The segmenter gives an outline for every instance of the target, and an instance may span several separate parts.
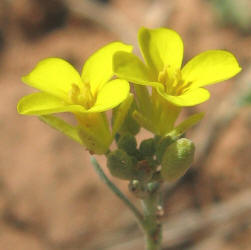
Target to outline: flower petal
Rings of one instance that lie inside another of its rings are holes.
[[[85,63],[82,70],[82,77],[83,81],[89,83],[91,87],[92,93],[95,94],[97,90],[101,88],[103,84],[107,82],[113,76],[112,63],[112,59],[115,52],[120,51],[125,51],[129,52],[132,51],[132,46],[124,44],[120,42],[113,42],[103,47],[90,56]]]
[[[150,68],[154,68],[156,74],[162,71],[165,67],[171,69],[175,70],[180,69],[182,63],[183,55],[183,44],[182,40],[178,34],[174,31],[169,29],[163,28],[152,29],[140,28],[138,35],[138,39],[141,51],[144,58],[147,64]]]
[[[93,107],[88,110],[88,112],[101,112],[114,108],[127,98],[129,94],[130,87],[128,82],[124,80],[123,80],[118,79],[107,82],[99,92],[97,98],[96,102]]]
[[[36,66],[31,72],[31,73],[26,76],[22,77],[23,82],[29,85],[42,91],[57,97],[61,98],[66,101],[68,101],[68,94],[72,87],[73,83],[77,85],[81,88],[82,82],[81,78],[79,74],[73,66],[66,61],[62,59],[58,58],[48,58],[39,62]]]
[[[135,54],[124,52],[116,52],[113,58],[113,69],[115,73],[118,77],[137,84],[153,86],[160,86],[161,84],[157,82],[157,81],[151,73],[151,71],[141,62],[139,58],[134,55]]]
[[[198,55],[192,59],[183,67],[182,72],[182,77],[185,82],[190,82],[192,83],[191,87],[201,87],[206,85],[213,84],[218,82],[223,81],[232,77],[241,71],[241,69],[234,55],[229,52],[221,50],[208,50],[210,51],[203,52]]]
[[[204,102],[209,99],[210,95],[210,93],[205,89],[201,88],[191,89],[191,90],[186,92],[183,94],[178,96],[174,96],[166,94],[161,88],[157,88],[158,93],[168,101],[173,104],[177,106],[183,107],[188,106],[193,106],[201,103]]]
[[[20,114],[29,115],[43,115],[55,113],[66,112],[86,112],[86,111],[83,106],[77,105],[69,105],[65,103],[65,102],[58,98],[43,92],[37,92],[39,93],[34,93],[23,97],[19,102],[17,108],[17,109]]]

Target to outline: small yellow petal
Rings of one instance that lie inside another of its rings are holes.
[[[124,51],[128,52],[132,51],[132,46],[119,42],[113,42],[98,50],[88,58],[83,67],[81,76],[82,76],[83,81],[90,84],[92,93],[94,94],[96,93],[98,89],[102,88],[103,84],[110,80],[110,79],[113,75],[112,62],[113,55],[118,51]]]
[[[158,88],[157,90],[160,95],[168,101],[173,104],[177,106],[183,107],[188,106],[193,106],[201,103],[204,102],[209,99],[210,95],[210,94],[206,89],[200,88],[192,89],[189,91],[188,91],[181,95],[175,96],[166,94],[161,88]]]
[[[21,114],[28,115],[44,115],[63,112],[76,112],[85,113],[86,111],[83,106],[77,105],[69,105],[65,103],[60,99],[51,95],[41,92],[37,92],[39,93],[34,93],[23,97],[19,102],[17,107],[17,111]]]
[[[169,68],[169,70],[175,70],[180,69],[182,63],[183,55],[183,44],[182,40],[178,34],[174,31],[169,29],[163,28],[152,29],[140,28],[138,35],[138,39],[141,51],[148,66],[155,69],[156,77],[159,72],[163,71],[165,68]]]
[[[97,99],[93,107],[88,110],[88,112],[101,112],[112,109],[113,108],[117,106],[127,98],[129,94],[130,87],[128,82],[124,80],[117,79],[106,83],[103,87],[98,93]]]
[[[79,74],[71,64],[64,60],[59,58],[48,58],[39,62],[33,70],[26,76],[22,77],[23,82],[30,86],[52,95],[60,98],[68,102],[68,94],[72,87],[73,83],[81,88],[82,81]]]
[[[241,71],[241,69],[236,59],[232,53],[226,51],[220,50],[208,50],[210,51],[203,52],[193,58],[183,67],[182,72],[182,77],[185,82],[191,83],[191,87],[201,87],[212,84],[222,81],[226,80],[234,76]]]
[[[113,62],[113,69],[115,73],[118,77],[137,84],[153,86],[160,86],[161,84],[157,82],[157,78],[154,79],[154,77],[152,74],[151,70],[146,67],[140,60],[140,59],[133,54],[132,53],[122,52],[118,52],[114,55]]]

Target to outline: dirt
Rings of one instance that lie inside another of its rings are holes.
[[[90,247],[93,243],[120,232],[126,236],[130,230],[137,235],[138,230],[133,217],[121,202],[101,182],[90,164],[88,152],[78,144],[49,128],[35,117],[28,117],[17,114],[16,105],[19,99],[34,90],[21,83],[20,78],[31,70],[39,60],[48,57],[64,57],[80,70],[86,58],[98,48],[111,41],[121,39],[117,34],[113,34],[100,25],[89,20],[76,15],[58,1],[55,2],[64,15],[54,16],[51,10],[48,15],[48,6],[40,10],[36,1],[22,1],[4,5],[5,11],[0,12],[0,62],[0,84],[1,88],[0,111],[0,165],[1,169],[0,182],[0,250],[41,250],[46,249],[51,250],[104,249]],[[169,217],[175,216],[189,208],[203,209],[232,198],[243,190],[250,190],[251,163],[250,106],[240,110],[233,121],[225,127],[212,151],[208,155],[203,165],[193,170],[177,186],[166,201],[165,207]],[[165,26],[177,30],[183,38],[185,45],[185,61],[201,51],[211,49],[227,49],[235,54],[243,67],[244,72],[251,64],[250,36],[244,36],[235,28],[220,26],[208,1],[198,0],[190,0],[188,4],[178,0],[173,5],[171,13]],[[250,249],[250,224],[245,225],[243,218],[221,245],[212,245],[210,249]],[[198,110],[206,110],[208,115],[212,114],[223,99],[234,91],[234,84],[241,84],[239,76],[227,82],[209,88],[213,96],[209,102],[187,112]],[[136,26],[142,25],[142,12],[148,5],[147,1],[140,0],[135,4],[131,1],[114,0],[110,3],[128,16]],[[208,233],[206,237],[199,236],[187,245],[169,249],[186,249],[195,245],[203,239],[212,235]],[[126,181],[113,180],[124,192],[128,194]],[[55,27],[48,24],[52,17],[60,19]],[[103,157],[97,157],[101,164],[106,165]],[[251,211],[246,215],[250,223]],[[142,131],[141,137],[149,135]],[[34,16],[34,8],[38,12]],[[191,136],[197,133],[195,129]]]

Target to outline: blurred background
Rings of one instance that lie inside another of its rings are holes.
[[[35,117],[27,117],[16,114],[16,104],[21,97],[33,91],[22,83],[20,78],[31,70],[39,60],[48,57],[60,57],[66,59],[80,70],[86,58],[99,48],[109,42],[119,40],[135,45],[137,51],[137,31],[140,26],[153,27],[163,26],[174,29],[183,37],[185,49],[185,62],[200,52],[210,49],[225,49],[231,51],[237,58],[243,70],[238,76],[226,82],[209,87],[212,97],[209,101],[196,107],[183,110],[182,118],[197,111],[205,111],[206,115],[202,122],[187,134],[197,145],[196,159],[192,167],[180,181],[168,187],[165,194],[164,239],[164,250],[180,250],[184,249],[199,250],[226,250],[250,249],[251,239],[251,105],[251,0],[82,0],[0,0],[0,178],[0,250],[143,250],[143,239],[132,215],[120,200],[111,193],[99,179],[89,162],[89,154],[79,145],[43,124]],[[112,180],[133,199],[127,191],[127,181]],[[143,129],[139,138],[150,136]],[[97,157],[104,167],[106,161],[101,157]]]

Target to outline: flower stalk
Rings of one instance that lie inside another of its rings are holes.
[[[145,242],[146,250],[161,250],[162,234],[162,225],[160,221],[160,216],[159,212],[160,204],[159,206],[160,200],[160,193],[159,191],[155,191],[155,192],[151,194],[146,198],[142,200],[142,204],[144,213],[144,224]]]
[[[139,225],[143,228],[144,227],[144,223],[142,214],[140,212],[129,200],[122,192],[106,175],[99,164],[95,158],[96,157],[91,157],[91,162],[95,170],[101,179],[107,186],[119,199],[123,201],[123,202],[130,210],[135,216]]]

